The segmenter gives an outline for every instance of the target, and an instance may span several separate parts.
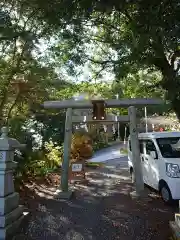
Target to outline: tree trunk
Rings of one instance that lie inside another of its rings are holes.
[[[7,124],[11,116],[12,111],[17,104],[21,95],[21,93],[19,90],[18,94],[17,94],[14,102],[11,106],[7,114],[7,120],[6,118]]]
[[[180,77],[175,75],[174,72],[173,74],[164,76],[162,84],[162,86],[167,92],[167,100],[169,100],[172,106],[172,108],[175,112],[177,116],[177,117],[180,121]]]

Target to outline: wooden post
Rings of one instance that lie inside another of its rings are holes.
[[[66,114],[65,130],[64,145],[64,156],[62,166],[61,184],[61,188],[62,192],[68,192],[68,176],[69,166],[70,156],[71,148],[72,130],[72,108],[68,108]]]
[[[127,127],[125,125],[125,129],[124,140],[124,144],[126,144],[126,140],[127,136],[126,137],[127,133]]]
[[[145,111],[145,120],[146,132],[148,132],[148,126],[147,113],[147,108],[146,105],[144,109]]]
[[[133,167],[135,175],[135,185],[136,193],[135,191],[133,195],[140,196],[144,189],[144,185],[142,171],[141,161],[140,156],[140,152],[138,136],[137,129],[136,114],[136,110],[134,106],[130,106],[128,110],[130,121],[130,138],[131,142],[132,154]]]

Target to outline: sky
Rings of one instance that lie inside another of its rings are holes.
[[[94,81],[93,79],[93,75],[92,66],[91,62],[87,61],[83,66],[77,66],[76,69],[77,73],[81,73],[76,76],[69,75],[67,69],[66,71],[66,67],[59,67],[61,68],[56,67],[55,70],[60,76],[62,79],[62,75],[65,80],[67,80],[72,81],[77,83],[85,81]],[[55,42],[54,41],[52,38],[49,42],[42,40],[41,40],[39,45],[37,46],[40,52],[42,57],[46,55],[48,50],[48,47]],[[100,81],[107,82],[112,82],[115,78],[114,74],[109,69],[107,70],[105,69],[102,73],[103,78],[96,79],[96,82],[102,82]],[[98,54],[98,50],[96,46],[94,46],[91,44],[87,44],[87,53],[91,56],[93,56],[93,54],[97,55]],[[34,53],[37,57],[37,53],[35,51]],[[97,67],[96,70],[98,71]],[[39,52],[38,55],[39,57]]]

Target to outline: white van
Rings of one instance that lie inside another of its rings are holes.
[[[140,156],[142,165],[143,177],[144,183],[155,189],[159,191],[162,197],[165,202],[170,203],[173,199],[175,200],[180,199],[180,132],[149,132],[147,133],[141,133],[138,135],[140,147]],[[134,176],[132,159],[131,144],[130,139],[128,142],[128,163],[131,176],[134,181]]]

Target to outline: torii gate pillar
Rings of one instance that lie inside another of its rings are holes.
[[[71,194],[72,193],[68,191],[68,176],[69,164],[71,148],[72,129],[72,108],[68,108],[66,114],[65,130],[64,145],[64,158],[62,164],[61,181],[61,188],[62,192],[66,192],[67,198],[69,198]]]
[[[144,190],[144,185],[142,169],[141,161],[140,156],[140,152],[138,136],[137,127],[136,113],[136,109],[133,105],[128,108],[128,112],[130,120],[130,136],[132,153],[133,165],[134,170],[135,174],[135,189],[137,190],[131,193],[132,197],[138,197],[142,195]]]

